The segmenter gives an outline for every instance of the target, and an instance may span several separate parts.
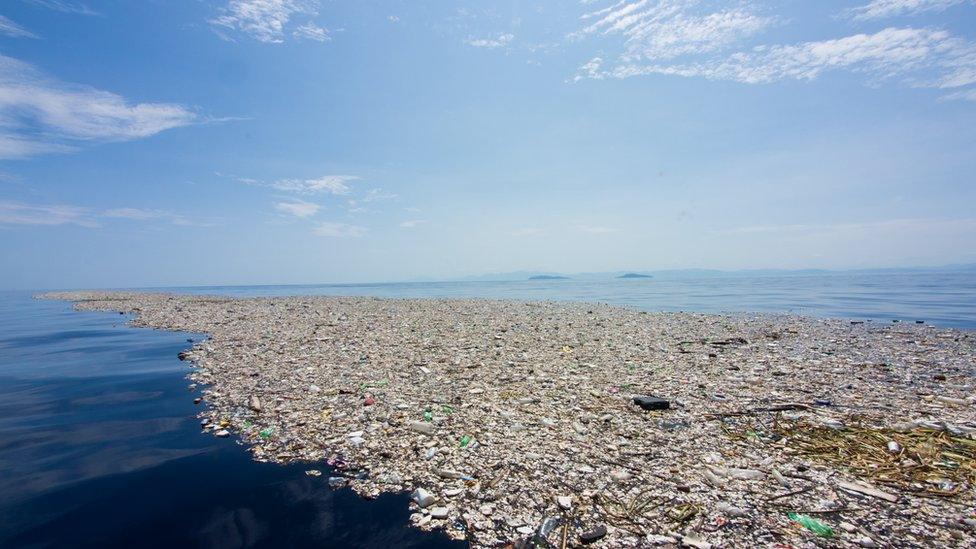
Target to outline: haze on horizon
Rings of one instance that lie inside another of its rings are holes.
[[[454,278],[493,272],[538,271],[566,273],[679,269],[847,269],[976,263],[976,3],[971,0],[742,1],[678,0],[463,2],[242,0],[131,2],[78,0],[8,0],[0,10],[0,289],[348,282]]]

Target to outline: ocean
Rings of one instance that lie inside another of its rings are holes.
[[[369,502],[346,490],[331,490],[327,484],[328,468],[323,464],[278,465],[254,462],[235,440],[202,435],[195,415],[199,408],[184,376],[187,366],[176,358],[177,353],[204,335],[129,328],[123,315],[72,311],[70,303],[32,299],[33,292],[0,292],[0,547],[271,547],[294,546],[343,547],[462,547],[445,536],[409,529],[407,495],[386,495]],[[383,297],[472,297],[603,302],[651,311],[752,312],[789,313],[879,322],[922,322],[935,326],[976,329],[976,272],[846,274],[583,281],[573,280],[168,288],[154,290],[238,296],[295,295],[365,295]],[[320,478],[304,474],[312,468],[324,471]]]

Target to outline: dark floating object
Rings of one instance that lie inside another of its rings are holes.
[[[651,396],[635,396],[633,399],[633,403],[645,410],[666,410],[670,408],[670,402],[667,400],[662,398]]]
[[[187,352],[185,351],[180,351],[177,356],[180,361],[184,361],[187,360],[188,356],[189,356]]]
[[[922,320],[916,320],[915,323],[918,324],[924,324],[924,321]]]
[[[193,338],[188,338],[187,337],[186,342],[191,343],[195,342]]]
[[[607,527],[601,524],[592,530],[580,534],[579,536],[581,543],[586,544],[594,543],[607,535]]]

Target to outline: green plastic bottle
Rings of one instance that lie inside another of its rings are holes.
[[[792,520],[798,523],[818,536],[828,538],[834,537],[834,532],[830,526],[814,518],[804,514],[799,514],[791,511],[787,516]]]
[[[471,439],[471,437],[467,435],[464,435],[460,440],[460,447],[462,448],[466,447],[469,443]]]

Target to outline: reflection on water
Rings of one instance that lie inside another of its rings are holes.
[[[330,491],[326,477],[309,477],[304,474],[309,465],[282,466],[253,462],[247,452],[233,441],[200,434],[193,397],[183,377],[185,366],[176,359],[176,353],[187,346],[186,339],[197,335],[127,328],[119,315],[71,312],[69,304],[33,300],[25,293],[0,295],[0,547],[275,547],[290,546],[349,547],[460,547],[442,535],[427,534],[408,527],[407,495],[389,495],[367,502],[348,490]]]

